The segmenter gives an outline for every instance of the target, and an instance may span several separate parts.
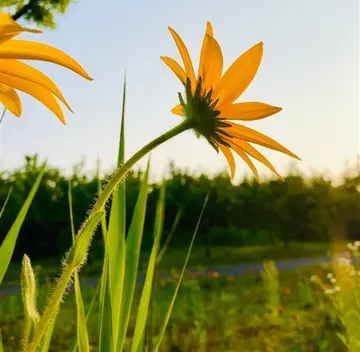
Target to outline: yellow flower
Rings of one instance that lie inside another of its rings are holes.
[[[247,163],[258,180],[259,176],[258,171],[249,157],[250,156],[258,160],[279,176],[272,164],[257,150],[250,143],[257,144],[286,154],[292,157],[299,159],[296,155],[269,137],[250,128],[231,122],[231,120],[238,120],[249,121],[262,119],[281,111],[281,108],[258,102],[249,102],[233,103],[245,91],[253,79],[260,64],[263,52],[263,42],[258,43],[240,56],[228,69],[223,75],[223,56],[220,46],[214,37],[212,25],[208,22],[202,45],[198,73],[196,78],[192,62],[188,50],[179,35],[171,27],[169,29],[182,58],[184,69],[175,60],[169,57],[161,57],[162,61],[170,68],[185,86],[185,101],[179,92],[180,104],[175,106],[171,111],[175,114],[185,117],[193,123],[193,128],[198,136],[203,135],[218,153],[219,150],[225,155],[233,178],[235,173],[235,162],[231,149],[235,152]]]
[[[59,89],[51,79],[40,71],[18,60],[37,60],[51,62],[67,68],[77,73],[88,80],[93,80],[80,65],[73,59],[65,53],[60,50],[45,44],[31,41],[17,40],[12,38],[23,32],[41,33],[41,31],[32,29],[25,28],[19,25],[7,15],[0,11],[0,101],[5,107],[8,110],[16,116],[20,118],[22,111],[22,106],[20,98],[16,90],[22,91],[30,95],[41,102],[55,114],[61,122],[65,124],[65,118],[61,109],[55,97],[64,103],[67,108],[72,111]]]

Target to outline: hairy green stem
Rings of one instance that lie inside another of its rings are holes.
[[[158,137],[149,143],[137,152],[117,170],[106,186],[101,193],[90,214],[95,213],[102,210],[110,196],[117,186],[132,167],[143,157],[151,151],[160,145],[179,134],[183,132],[192,128],[193,126],[191,121],[186,120],[180,124],[162,135]]]
[[[158,137],[146,145],[137,152],[116,171],[106,186],[100,194],[88,218],[84,223],[78,234],[74,247],[75,251],[80,244],[82,248],[81,252],[84,260],[86,256],[91,241],[91,237],[85,239],[86,243],[83,242],[87,225],[94,215],[104,210],[105,205],[112,193],[128,172],[140,159],[160,145],[181,133],[194,127],[189,120],[184,120],[182,123]],[[65,290],[72,277],[74,271],[78,269],[81,261],[77,256],[73,256],[70,263],[66,266],[55,288],[48,305],[37,325],[33,339],[26,349],[26,352],[35,352],[39,343],[41,342],[52,319],[56,316],[58,309],[60,303]]]
[[[36,352],[38,346],[43,338],[46,331],[52,319],[54,319],[59,306],[62,299],[63,294],[71,279],[74,272],[74,267],[67,265],[64,270],[60,278],[57,283],[56,287],[52,295],[49,303],[37,325],[36,328],[33,339],[29,345],[25,349],[26,352]]]

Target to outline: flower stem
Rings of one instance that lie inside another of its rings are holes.
[[[100,194],[88,218],[84,223],[82,227],[77,234],[75,243],[70,251],[74,250],[78,254],[73,256],[70,262],[66,266],[55,288],[44,313],[41,317],[37,325],[33,339],[27,347],[26,352],[35,352],[39,343],[43,338],[52,319],[54,319],[57,313],[63,294],[75,271],[78,270],[87,255],[92,236],[86,233],[88,226],[92,221],[94,225],[99,222],[101,218],[95,219],[98,214],[103,212],[106,203],[112,193],[128,172],[140,159],[160,145],[164,143],[179,134],[193,127],[191,121],[185,120],[184,122],[158,137],[146,145],[137,152],[116,171],[106,186]]]
[[[117,170],[106,186],[101,193],[92,210],[90,215],[99,211],[104,207],[111,194],[116,188],[123,178],[132,167],[143,157],[151,151],[160,145],[181,133],[192,128],[193,126],[191,121],[185,120],[184,122],[153,140],[137,152],[126,162]]]

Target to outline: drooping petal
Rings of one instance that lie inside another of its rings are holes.
[[[231,123],[231,126],[224,129],[227,133],[235,137],[240,138],[251,143],[254,143],[268,148],[274,150],[281,152],[299,160],[300,158],[282,145],[271,138],[253,129],[237,124]]]
[[[192,87],[194,91],[196,87],[196,80],[193,65],[188,51],[187,48],[181,38],[173,29],[169,27],[169,30],[178,48],[180,54],[184,63],[185,71],[190,80]]]
[[[258,102],[246,102],[242,103],[237,103],[228,105],[221,107],[220,116],[227,119],[234,120],[239,120],[250,121],[262,119],[266,117],[270,116],[279,112],[283,109],[282,108],[269,105],[264,103]]]
[[[251,156],[259,161],[267,167],[280,178],[282,179],[282,178],[267,158],[266,158],[257,150],[251,145],[247,142],[244,141],[240,139],[232,139],[231,146],[235,145],[242,149],[245,152]]]
[[[245,52],[232,64],[224,74],[219,83],[215,88],[216,93],[219,100],[219,108],[235,101],[247,88],[257,73],[261,60],[263,52],[263,43],[260,42]]]
[[[198,72],[198,77],[202,76],[202,74],[204,70],[204,63],[206,60],[207,49],[206,47],[208,44],[207,35],[213,37],[213,30],[212,26],[210,22],[207,22],[206,31],[204,36],[201,50],[200,55],[199,65]]]
[[[1,44],[0,47],[0,59],[13,59],[36,60],[51,62],[67,68],[71,70],[85,78],[85,79],[92,80],[92,79],[81,66],[81,65],[68,55],[64,52],[58,49],[43,43],[34,42],[30,41],[16,40],[12,40]]]
[[[250,168],[256,178],[259,183],[260,181],[260,177],[257,169],[251,160],[243,150],[239,147],[233,143],[232,144],[231,139],[228,139],[227,141],[231,146],[231,147],[245,162]]]
[[[20,117],[22,112],[22,107],[20,98],[16,91],[12,88],[0,83],[0,103],[2,103],[6,109],[10,111],[13,114],[18,117]]]
[[[2,43],[6,41],[11,39],[17,35],[23,32],[41,33],[43,31],[23,27],[16,23],[11,17],[4,13],[5,12],[0,11],[0,43]]]
[[[184,113],[183,106],[180,104],[177,105],[171,109],[171,112],[174,114],[184,117]]]
[[[54,96],[50,91],[39,85],[30,81],[26,80],[16,77],[11,76],[7,76],[4,78],[4,74],[0,73],[0,82],[4,82],[6,77],[6,84],[13,88],[18,89],[30,95],[42,103],[57,116],[62,123],[66,124],[64,116],[62,111],[57,101]]]
[[[219,82],[221,75],[223,67],[223,57],[222,52],[220,46],[216,40],[212,36],[207,35],[205,40],[204,49],[202,53],[204,56],[202,60],[202,72],[199,68],[199,73],[202,78],[203,82],[203,87],[208,91],[215,86]]]
[[[231,176],[232,180],[233,179],[235,174],[236,168],[234,157],[229,147],[227,147],[221,144],[222,143],[217,143],[218,146],[221,151],[224,155],[227,161],[230,168]]]
[[[187,76],[185,72],[181,66],[173,59],[169,57],[165,57],[163,56],[159,58],[173,71],[173,72],[179,79],[183,84],[186,84],[186,78]]]
[[[7,81],[7,77],[15,77],[23,79],[37,84],[43,87],[51,92],[60,99],[69,110],[72,111],[69,105],[56,85],[52,80],[40,71],[26,64],[16,60],[12,60],[0,59],[0,73],[2,73],[2,83],[8,84]]]

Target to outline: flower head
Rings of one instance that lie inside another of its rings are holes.
[[[263,42],[258,43],[244,53],[222,75],[223,67],[223,56],[220,46],[214,37],[212,26],[208,21],[202,46],[198,72],[196,77],[188,50],[179,35],[171,27],[169,29],[182,58],[184,69],[175,60],[169,57],[161,57],[162,61],[170,68],[185,86],[185,98],[179,93],[180,104],[175,106],[171,111],[175,114],[182,116],[191,121],[196,134],[204,136],[218,153],[219,149],[224,155],[229,165],[232,178],[235,173],[235,161],[231,150],[238,154],[249,166],[258,180],[259,174],[250,157],[258,160],[279,176],[272,164],[256,149],[251,144],[257,144],[286,154],[292,157],[299,159],[296,155],[272,139],[252,129],[232,122],[231,120],[253,121],[267,117],[281,111],[281,108],[258,102],[248,102],[234,103],[247,88],[253,79],[260,64],[263,52]]]
[[[30,41],[18,40],[12,39],[19,34],[25,32],[41,33],[41,31],[27,28],[21,26],[14,21],[7,15],[0,11],[0,101],[5,107],[8,110],[16,116],[20,118],[22,111],[22,106],[20,98],[16,90],[22,91],[30,95],[41,102],[55,114],[62,123],[65,123],[65,118],[61,109],[55,97],[62,101],[71,112],[71,108],[54,82],[47,76],[33,67],[18,60],[37,60],[51,62],[69,69],[75,72],[85,78],[91,81],[91,78],[81,66],[73,59],[61,50],[42,43]]]

